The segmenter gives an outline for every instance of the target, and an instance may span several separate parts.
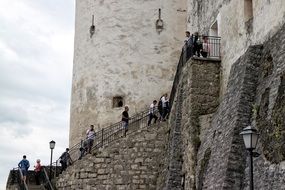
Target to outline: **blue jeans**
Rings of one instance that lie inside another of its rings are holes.
[[[128,130],[128,122],[122,121],[122,125],[124,130],[124,134],[126,137],[126,133]]]

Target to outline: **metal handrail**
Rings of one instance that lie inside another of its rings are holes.
[[[194,46],[196,45],[196,46],[200,52],[204,49],[204,50],[206,49],[207,53],[208,54],[203,56],[201,53],[200,57],[209,58],[221,58],[221,51],[220,47],[221,37],[215,36],[197,35],[199,36],[192,35],[189,37],[193,40],[192,41],[191,55],[193,55]],[[195,39],[197,39],[196,44],[194,44]]]
[[[54,189],[49,178],[45,167],[43,167],[44,181],[45,188],[47,188],[49,190],[54,190]]]
[[[28,187],[25,181],[21,180],[23,179],[23,174],[21,169],[19,168],[18,168],[20,175],[20,177],[21,181],[20,179],[21,183],[19,184],[21,188],[24,188],[24,190],[28,190]],[[23,183],[23,184],[22,185],[22,183]]]
[[[126,132],[123,125],[122,121],[121,121],[104,128],[99,131],[95,132],[95,139],[93,144],[92,151],[93,151],[102,147],[116,140],[126,136]],[[139,125],[147,125],[147,120],[144,119],[147,118],[149,114],[149,108],[143,111],[138,113],[131,116],[129,122],[128,129],[131,129]],[[72,147],[69,151],[70,156],[73,162],[76,162],[80,157],[80,148],[83,148],[83,140],[81,140],[81,141]]]

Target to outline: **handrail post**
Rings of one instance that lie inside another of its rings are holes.
[[[55,167],[55,171],[54,178],[58,177],[57,176],[57,159],[56,162]]]
[[[103,147],[103,143],[104,139],[103,134],[104,136],[104,128],[102,128],[102,134],[101,143],[101,147]]]

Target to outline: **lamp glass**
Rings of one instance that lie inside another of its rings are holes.
[[[243,138],[246,149],[251,149],[252,147],[252,140],[251,142],[252,136],[251,138],[252,134],[250,133],[245,133],[244,135],[243,133]]]
[[[54,149],[55,147],[55,141],[51,140],[53,141],[50,141],[50,149]]]
[[[252,136],[251,139],[251,145],[252,147],[250,148],[255,149],[256,147],[259,136],[257,133],[253,132],[251,136]]]

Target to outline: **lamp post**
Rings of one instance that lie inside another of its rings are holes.
[[[250,190],[254,190],[253,177],[253,151],[256,147],[259,136],[256,129],[251,126],[247,126],[249,127],[244,128],[242,132],[239,134],[243,136],[244,143],[246,148],[249,152],[250,158],[249,168],[250,176]]]
[[[49,176],[49,180],[51,180],[51,175],[52,177],[51,173],[52,167],[52,163],[53,149],[55,148],[55,144],[56,142],[52,140],[52,141],[49,142],[50,147],[51,151],[50,165]]]

